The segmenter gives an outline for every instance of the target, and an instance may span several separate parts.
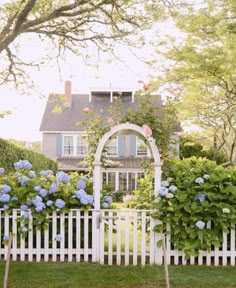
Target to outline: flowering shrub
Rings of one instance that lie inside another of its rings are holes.
[[[217,166],[215,162],[204,159],[192,157],[187,159],[176,161],[171,167],[168,179],[162,182],[162,186],[158,191],[158,196],[154,202],[156,211],[153,216],[163,222],[154,229],[158,232],[170,233],[172,242],[176,249],[180,249],[184,250],[187,259],[190,255],[198,255],[198,251],[202,249],[210,250],[211,244],[220,247],[223,241],[222,236],[223,231],[230,231],[232,224],[236,224],[236,173],[235,169],[227,169],[220,166]],[[211,227],[207,224],[211,221]],[[170,228],[170,232],[168,230],[168,225]]]
[[[69,209],[76,208],[87,209],[92,208],[94,204],[93,187],[92,179],[89,179],[85,176],[80,176],[76,173],[67,174],[67,173],[60,171],[55,176],[51,170],[42,170],[37,177],[35,172],[31,170],[32,166],[27,160],[21,160],[14,165],[16,170],[15,174],[11,175],[5,174],[4,168],[0,168],[0,208],[10,213],[12,209],[21,209],[22,215],[20,220],[21,224],[21,228],[19,232],[24,235],[28,231],[29,217],[30,213],[34,218],[33,226],[34,225],[36,229],[47,229],[48,225],[48,214],[54,211],[58,211],[65,212]],[[112,199],[110,196],[101,194],[101,206],[104,208],[108,208],[112,203]]]

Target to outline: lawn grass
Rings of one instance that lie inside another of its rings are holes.
[[[163,266],[148,266],[144,267],[138,266],[111,266],[87,263],[49,263],[11,262],[9,276],[9,288],[44,288],[86,288],[137,288],[165,288],[164,270]],[[236,267],[218,267],[196,266],[169,266],[170,280],[170,286],[177,288],[217,288],[236,288]],[[3,260],[0,264],[0,287],[3,287],[3,281],[4,275],[5,263]]]

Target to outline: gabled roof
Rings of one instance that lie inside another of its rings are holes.
[[[100,92],[96,93],[92,93],[91,102],[89,102],[90,94],[72,94],[72,101],[70,106],[66,107],[65,105],[60,113],[53,112],[56,105],[61,105],[63,104],[59,101],[60,95],[50,95],[46,106],[41,124],[40,131],[48,132],[53,131],[83,131],[83,127],[77,126],[76,122],[84,120],[86,118],[86,114],[83,111],[84,108],[89,108],[95,113],[103,115],[104,119],[109,116],[108,109],[111,105],[110,98],[110,94],[105,92]],[[131,93],[125,93],[121,97],[123,104],[124,109],[124,113],[129,109],[134,109],[138,108],[137,102],[132,103]]]

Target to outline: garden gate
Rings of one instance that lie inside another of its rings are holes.
[[[133,245],[133,250],[132,254],[134,258],[132,262],[136,263],[137,261],[138,249],[141,249],[141,262],[144,264],[146,257],[146,229],[152,228],[154,224],[149,211],[111,211],[107,212],[100,210],[100,192],[102,188],[102,180],[101,157],[104,146],[110,142],[114,136],[123,135],[135,135],[145,140],[148,148],[154,160],[154,168],[155,174],[154,189],[155,193],[161,185],[161,166],[160,155],[154,139],[147,134],[144,127],[141,127],[135,124],[125,123],[113,127],[109,132],[105,133],[99,142],[98,145],[95,156],[94,167],[94,173],[93,177],[94,181],[94,188],[95,208],[93,218],[93,230],[92,234],[93,240],[93,248],[92,259],[94,262],[98,261],[103,264],[104,258],[104,234],[108,229],[108,248],[111,252],[113,248],[112,239],[112,230],[115,229],[117,238],[116,241],[116,262],[119,264],[121,260],[121,227],[123,224],[125,228],[124,239],[125,250],[124,254],[125,260],[125,264],[129,263],[130,251],[129,246]],[[149,242],[150,248],[150,255],[149,259],[150,263],[155,263],[153,262],[155,251],[151,249],[156,249],[154,233],[151,230]],[[139,233],[137,229],[138,225],[141,226],[141,247],[138,248],[137,242]],[[129,234],[133,229],[133,239],[132,244],[130,244]],[[112,264],[112,253],[108,253],[108,263]],[[146,224],[148,220],[150,226]]]

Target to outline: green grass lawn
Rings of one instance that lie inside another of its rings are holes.
[[[132,288],[136,287],[147,288],[165,288],[164,270],[163,266],[148,266],[144,267],[138,266],[113,266],[85,263],[41,263],[19,262],[11,262],[9,274],[9,288],[63,288],[87,287],[92,288]],[[231,288],[236,287],[236,267],[217,267],[195,266],[169,266],[170,280],[170,287],[186,288],[194,287],[211,288],[215,287],[220,288]],[[5,261],[0,261],[0,287],[3,287],[3,282],[5,266]]]

